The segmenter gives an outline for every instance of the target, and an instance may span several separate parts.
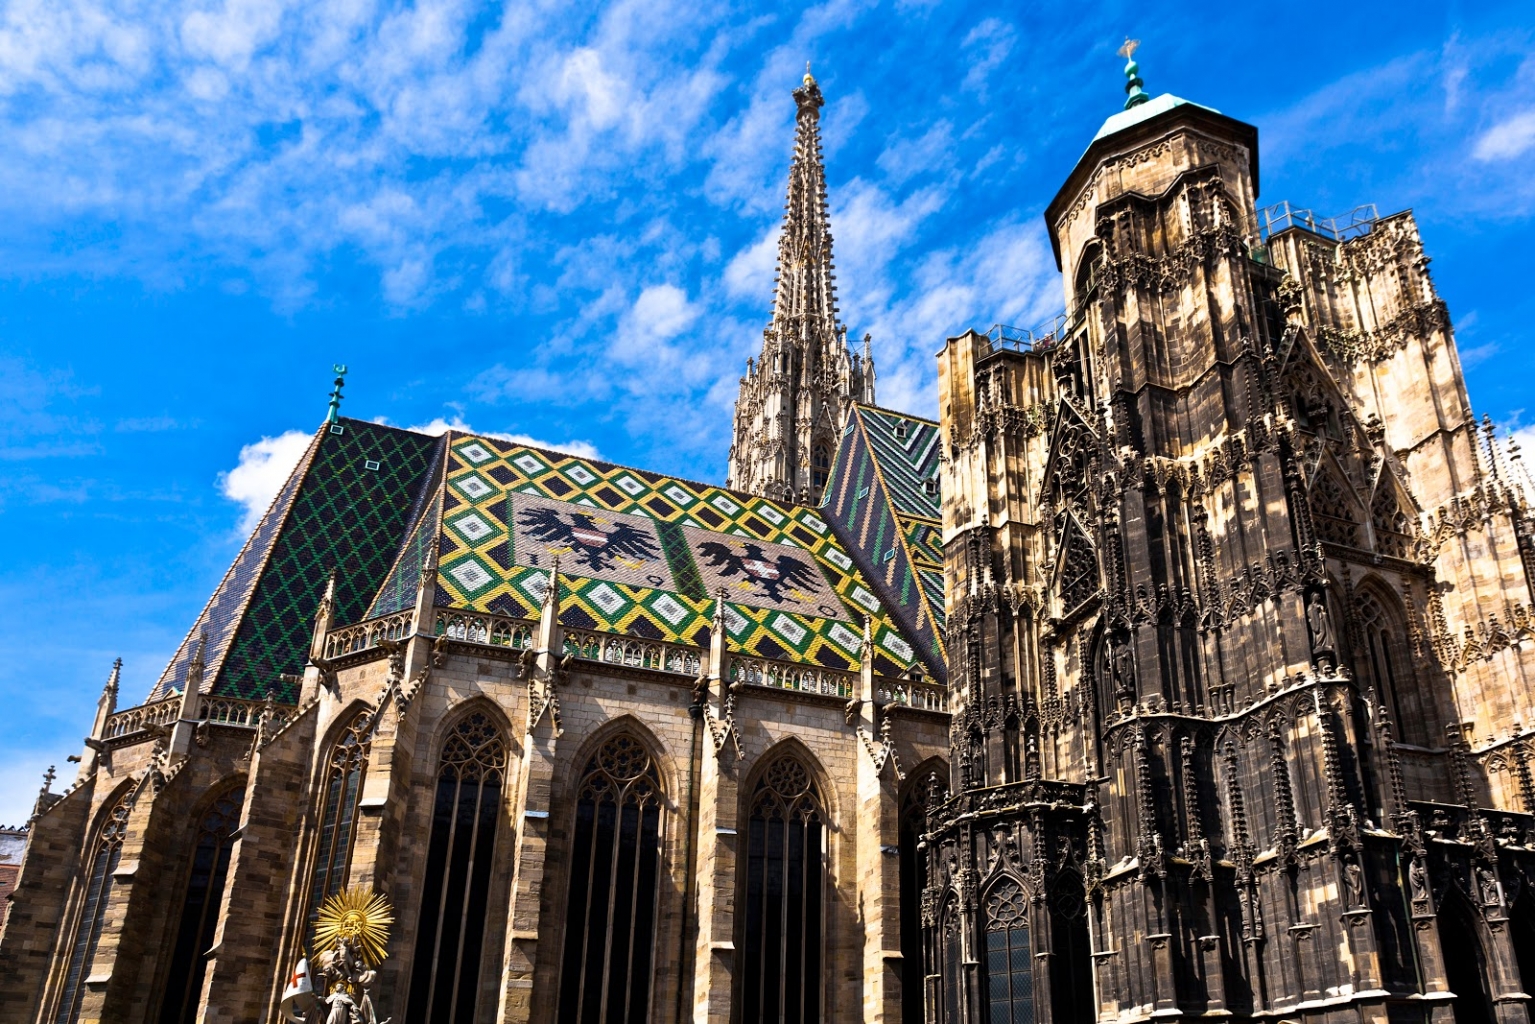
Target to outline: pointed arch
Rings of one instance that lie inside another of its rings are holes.
[[[1098,1018],[1087,919],[1087,902],[1084,882],[1080,873],[1071,867],[1058,872],[1049,887],[1048,906],[1050,941],[1051,1019],[1055,1021],[1092,1021]]]
[[[315,788],[321,794],[317,820],[316,844],[309,884],[306,938],[312,938],[321,903],[344,888],[349,871],[357,817],[374,732],[376,709],[362,702],[356,702],[339,715],[331,728],[325,756],[321,762]]]
[[[583,767],[576,783],[558,1020],[563,1024],[610,1022],[637,1024],[649,1020],[653,990],[653,968],[663,861],[663,819],[669,803],[652,736],[628,716],[604,729],[574,763]]]
[[[1492,1007],[1490,965],[1478,924],[1479,915],[1458,888],[1450,886],[1440,904],[1438,918],[1441,947],[1444,955],[1446,980],[1455,998],[1452,1007],[1456,1024],[1492,1024],[1497,1019]]]
[[[1369,576],[1354,589],[1353,616],[1354,631],[1353,664],[1355,676],[1367,687],[1371,687],[1388,710],[1399,741],[1415,746],[1434,747],[1441,745],[1442,716],[1408,640],[1408,623],[1405,605],[1393,589],[1376,576]]]
[[[1390,468],[1382,467],[1370,505],[1371,524],[1375,548],[1381,554],[1404,559],[1412,559],[1416,545],[1416,504]]]
[[[898,826],[900,917],[900,944],[902,956],[902,1024],[923,1024],[924,969],[921,906],[928,875],[927,855],[921,840],[928,828],[927,809],[931,799],[947,790],[948,765],[942,758],[935,756],[924,761],[910,772],[901,790]]]
[[[830,822],[820,766],[802,743],[791,739],[774,746],[760,761],[742,792],[746,800],[747,841],[741,883],[741,944],[742,956],[741,1015],[744,1020],[794,1020],[809,1024],[819,1024],[824,1015],[824,918],[828,880],[826,831]]]
[[[475,1021],[490,884],[498,833],[505,816],[502,809],[509,764],[509,748],[504,719],[489,701],[473,700],[444,721],[436,774],[436,791],[419,914],[406,1019],[463,1024]]]
[[[206,954],[212,947],[236,832],[243,808],[246,781],[242,777],[208,794],[189,820],[197,822],[195,844],[182,893],[182,905],[166,977],[159,1018],[160,1024],[190,1024],[196,1019],[207,965]]]
[[[1361,547],[1363,542],[1360,527],[1364,517],[1364,507],[1357,494],[1331,452],[1323,451],[1320,462],[1309,481],[1308,495],[1315,532],[1320,540],[1349,547]]]
[[[963,944],[963,919],[956,894],[951,889],[945,897],[938,918],[938,940],[936,953],[941,957],[939,991],[936,1003],[942,1010],[943,1021],[961,1021],[964,981]]]
[[[90,847],[89,866],[83,878],[80,899],[71,938],[65,946],[69,951],[64,982],[53,1019],[54,1024],[74,1024],[78,1019],[84,994],[84,981],[94,960],[113,892],[116,871],[120,861],[137,787],[131,782],[123,784],[102,806]]]
[[[1029,892],[1022,883],[1010,875],[1002,875],[988,887],[982,900],[985,937],[985,969],[987,1001],[990,1020],[1032,1021],[1037,1019],[1034,1004],[1033,954],[1031,941]]]

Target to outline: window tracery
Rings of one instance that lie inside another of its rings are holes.
[[[188,878],[160,1016],[160,1024],[189,1024],[196,1019],[207,963],[205,954],[212,946],[234,840],[243,804],[243,789],[227,791],[215,800],[199,821],[190,874]]]
[[[822,921],[825,878],[825,816],[822,799],[805,766],[791,754],[784,754],[770,764],[757,783],[750,803],[745,881],[743,1019],[750,1021],[790,1020],[816,1024],[822,1019]]]
[[[492,864],[507,763],[507,748],[501,731],[485,712],[474,712],[461,719],[452,729],[441,755],[406,1019],[457,1024],[471,1024],[475,1017]]]
[[[310,900],[309,927],[312,932],[321,903],[344,887],[349,869],[357,810],[369,755],[373,721],[372,711],[364,710],[355,715],[333,746],[327,764],[324,788],[325,797],[320,820],[319,841],[314,863]]]
[[[1386,702],[1401,742],[1428,747],[1436,744],[1437,710],[1424,698],[1406,642],[1405,617],[1394,602],[1371,589],[1362,589],[1356,594],[1354,612],[1362,649],[1356,652],[1356,674],[1373,688],[1379,699]]]
[[[664,798],[659,772],[648,750],[631,736],[618,736],[604,743],[586,765],[577,792],[559,1015],[560,1024],[637,1024],[649,1020],[655,924],[661,874],[661,820]]]
[[[120,861],[131,806],[128,794],[124,794],[106,815],[97,839],[73,937],[64,986],[55,1017],[55,1024],[73,1024],[78,1019],[84,994],[84,979],[94,959],[103,928],[114,885],[114,876]]]
[[[1029,903],[1027,895],[1016,881],[1004,878],[991,888],[985,901],[987,990],[991,1021],[997,1024],[1031,1024],[1035,1021],[1029,922]]]

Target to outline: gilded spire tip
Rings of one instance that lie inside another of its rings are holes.
[[[802,83],[807,86],[815,84],[815,80],[811,72],[811,62],[807,59],[806,66],[806,71],[804,77],[803,75]]]

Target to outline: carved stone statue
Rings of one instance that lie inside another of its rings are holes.
[[[1416,856],[1411,862],[1409,868],[1409,882],[1413,900],[1425,900],[1429,899],[1428,876],[1423,856]]]
[[[1364,887],[1362,867],[1352,855],[1345,860],[1343,867],[1344,880],[1348,890],[1348,907],[1353,908],[1364,906]]]
[[[1317,655],[1330,657],[1336,653],[1336,643],[1325,597],[1322,593],[1313,593],[1308,596],[1306,606],[1306,618],[1312,635],[1313,652]]]
[[[1111,654],[1114,685],[1116,695],[1134,696],[1136,687],[1135,680],[1135,660],[1131,645],[1126,641],[1115,645]]]

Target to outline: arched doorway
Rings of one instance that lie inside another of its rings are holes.
[[[1473,916],[1475,912],[1463,896],[1452,890],[1447,896],[1439,912],[1439,927],[1447,984],[1456,997],[1452,1005],[1457,1024],[1494,1024],[1495,1019],[1488,990],[1487,961]]]

